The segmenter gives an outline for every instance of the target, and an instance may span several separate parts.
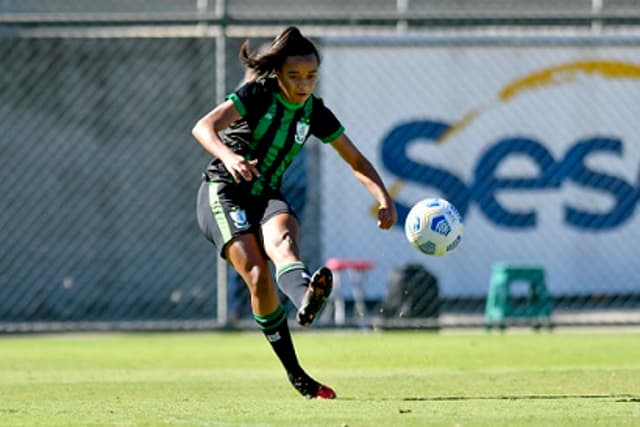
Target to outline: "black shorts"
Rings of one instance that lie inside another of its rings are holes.
[[[220,254],[224,259],[226,245],[239,235],[247,233],[255,233],[260,239],[260,226],[277,214],[284,213],[295,215],[290,205],[280,191],[276,190],[268,191],[258,197],[250,193],[251,186],[226,182],[208,181],[204,180],[200,186],[197,198],[197,216],[199,227],[208,239],[219,249]]]

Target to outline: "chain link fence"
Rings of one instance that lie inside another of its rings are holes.
[[[215,252],[199,232],[195,218],[195,193],[208,156],[189,134],[194,122],[240,82],[243,72],[236,58],[240,44],[249,36],[255,48],[289,24],[297,24],[320,45],[324,60],[319,91],[393,191],[402,217],[410,205],[424,196],[444,195],[464,213],[467,233],[459,251],[442,259],[420,257],[405,243],[401,227],[386,233],[378,232],[370,212],[372,200],[329,148],[311,140],[285,177],[285,188],[302,221],[302,253],[312,269],[332,258],[370,260],[372,270],[335,272],[342,278],[348,325],[425,326],[481,325],[493,263],[539,264],[546,270],[556,323],[637,323],[640,300],[635,259],[639,239],[636,207],[639,194],[638,106],[640,58],[637,49],[640,9],[635,2],[615,1],[526,2],[522,1],[446,2],[433,0],[312,2],[302,1],[20,1],[0,0],[0,326],[3,331],[114,328],[213,328],[250,321],[246,291],[233,275],[221,274]],[[413,284],[403,267],[421,265],[434,280],[422,294],[423,280]],[[322,318],[325,325],[335,325],[333,305]],[[526,286],[509,298],[526,303]],[[359,280],[364,289],[361,302],[353,291]],[[397,277],[410,289],[398,291]]]
[[[78,38],[0,38],[1,66],[2,177],[0,187],[3,195],[1,264],[2,298],[1,322],[145,320],[162,319],[210,319],[215,310],[215,291],[212,285],[213,256],[194,229],[193,195],[206,159],[190,138],[190,123],[212,103],[215,76],[212,55],[215,46],[210,39]]]

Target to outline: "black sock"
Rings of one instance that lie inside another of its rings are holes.
[[[272,314],[266,315],[253,315],[259,327],[263,332],[287,372],[291,374],[297,375],[303,372],[299,364],[293,343],[288,325],[286,312],[281,304]]]
[[[289,298],[296,308],[300,308],[304,296],[308,288],[308,286],[311,276],[303,262],[294,262],[277,267],[276,276],[277,284],[284,294]]]

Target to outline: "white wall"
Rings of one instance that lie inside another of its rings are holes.
[[[462,179],[470,188],[479,159],[490,148],[507,138],[520,137],[540,142],[558,164],[579,140],[608,137],[622,141],[622,153],[591,152],[583,164],[593,172],[613,176],[638,190],[640,155],[640,49],[621,46],[396,46],[369,46],[324,45],[320,95],[346,126],[347,133],[381,173],[388,186],[403,183],[395,198],[407,206],[422,198],[442,194],[438,188],[401,179],[383,164],[382,145],[385,138],[395,127],[411,121],[433,121],[454,124],[473,109],[481,109],[476,118],[441,144],[415,140],[406,154],[411,160],[446,170]],[[551,293],[558,294],[637,292],[638,258],[640,251],[640,219],[634,202],[627,210],[628,219],[617,226],[585,229],[568,223],[564,216],[568,206],[598,214],[612,210],[617,202],[606,181],[603,188],[588,188],[568,179],[556,188],[503,190],[495,193],[497,199],[506,210],[535,211],[538,223],[526,229],[501,226],[481,211],[477,202],[471,201],[465,218],[465,239],[454,253],[438,258],[429,258],[414,251],[406,241],[401,226],[389,232],[378,231],[370,211],[372,199],[330,148],[321,151],[324,226],[321,240],[325,257],[365,258],[374,261],[377,267],[368,277],[367,292],[370,297],[383,296],[390,269],[408,262],[419,261],[440,278],[441,293],[447,296],[477,296],[486,293],[492,263],[499,261],[544,265]],[[529,157],[512,155],[501,163],[495,174],[502,178],[538,177],[542,171]],[[501,91],[518,81],[524,82],[510,99],[500,99]]]

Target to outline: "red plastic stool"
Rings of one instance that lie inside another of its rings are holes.
[[[348,274],[348,283],[351,288],[354,299],[356,313],[362,322],[366,320],[366,310],[364,294],[364,280],[366,272],[376,267],[371,261],[359,259],[330,258],[325,263],[326,267],[332,270],[334,274],[333,283],[334,288],[332,293],[331,300],[333,307],[334,323],[337,325],[344,325],[346,321],[345,299],[342,293],[343,275],[344,273]]]

